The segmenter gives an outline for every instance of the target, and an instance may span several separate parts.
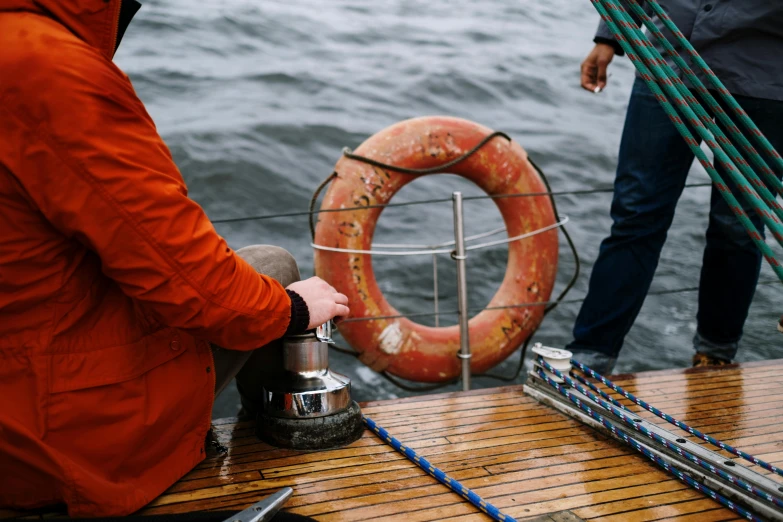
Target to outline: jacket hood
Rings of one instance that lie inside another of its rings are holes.
[[[118,38],[124,31],[124,27],[120,27],[120,15],[123,10],[122,3],[128,0],[0,0],[0,12],[18,11],[31,12],[47,16],[57,21],[82,40],[100,51],[108,59],[112,58],[118,44]],[[131,16],[135,13],[138,8],[139,3],[133,2],[134,6]],[[124,23],[130,22],[129,17]]]

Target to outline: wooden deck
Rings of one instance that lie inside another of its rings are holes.
[[[742,519],[675,479],[637,453],[524,395],[521,386],[367,403],[363,412],[433,463],[512,516],[523,520],[566,510],[584,520],[621,521],[673,520],[706,522]],[[258,441],[253,434],[253,422],[228,418],[214,423],[220,442],[229,449],[226,455],[210,457],[142,512],[147,515],[207,510],[240,510],[281,487],[290,486],[296,491],[286,507],[293,512],[312,516],[320,521],[480,521],[491,520],[370,433],[346,449],[308,453],[276,449]],[[616,382],[656,406],[699,429],[773,463],[783,463],[783,360],[719,368],[641,373],[617,377]],[[648,414],[668,427],[677,429]]]

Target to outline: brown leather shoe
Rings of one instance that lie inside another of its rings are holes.
[[[722,359],[705,354],[697,352],[693,357],[692,363],[692,367],[720,366],[727,365],[733,362],[729,360]]]

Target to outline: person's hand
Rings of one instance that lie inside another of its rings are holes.
[[[348,297],[338,292],[325,281],[318,277],[311,278],[293,283],[286,288],[300,295],[308,307],[310,322],[307,330],[315,328],[337,317],[344,317],[349,315],[350,311],[348,307]]]
[[[585,89],[592,92],[597,93],[601,92],[605,87],[607,83],[607,68],[614,56],[614,48],[610,45],[603,43],[597,43],[593,49],[588,55],[581,65],[581,86]]]

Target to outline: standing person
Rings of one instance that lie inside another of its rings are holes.
[[[649,289],[670,226],[694,156],[645,83],[637,76],[632,90],[621,140],[611,211],[613,223],[609,237],[603,241],[590,278],[589,289],[573,329],[574,340],[568,347],[578,358],[602,373],[610,373]],[[783,75],[783,3],[764,0],[670,0],[665,3],[668,14],[777,150],[783,150]],[[717,190],[713,186],[698,298],[697,330],[693,340],[693,366],[725,364],[734,360],[759,276],[762,255]],[[607,85],[607,68],[614,56],[623,52],[602,20],[594,41],[596,45],[581,66],[581,87],[597,94]],[[760,217],[748,206],[720,165],[715,165],[759,231],[764,231]],[[693,67],[706,87],[711,83]],[[675,38],[665,29],[661,29],[672,43]],[[663,27],[655,17],[656,26]]]
[[[126,75],[111,60],[129,21],[139,6],[134,0],[0,0],[0,507],[26,508],[65,503],[71,516],[127,515],[147,504],[202,460],[214,397],[237,373],[244,407],[252,412],[261,396],[258,359],[266,346],[285,334],[300,333],[348,312],[347,298],[316,277],[300,282],[296,261],[278,247],[255,246],[234,252],[215,231],[202,209],[188,197],[184,181]]]

